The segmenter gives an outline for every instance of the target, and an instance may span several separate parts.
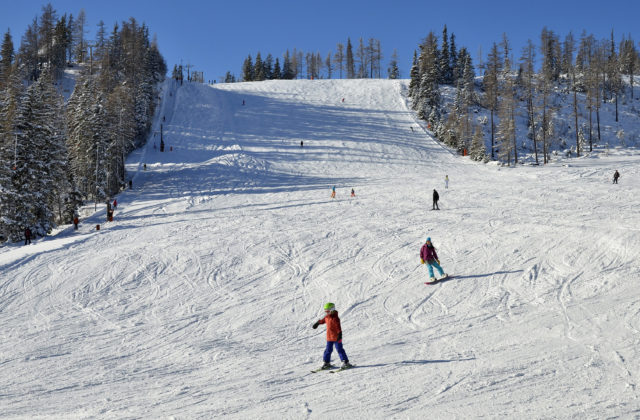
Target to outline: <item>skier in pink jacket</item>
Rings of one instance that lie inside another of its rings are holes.
[[[435,282],[436,280],[435,275],[434,277],[433,267],[437,268],[442,280],[448,276],[444,272],[439,263],[438,254],[437,256],[436,250],[431,241],[431,237],[428,237],[425,244],[422,247],[420,252],[421,262],[422,264],[427,263],[431,282]]]

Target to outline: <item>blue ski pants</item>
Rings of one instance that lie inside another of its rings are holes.
[[[324,362],[330,363],[331,357],[331,353],[332,355],[334,344],[341,361],[347,361],[348,359],[347,355],[344,349],[341,341],[327,341],[327,345],[324,354],[323,358]]]
[[[429,276],[432,278],[435,277],[434,274],[433,267],[435,266],[436,268],[439,272],[442,277],[444,274],[444,272],[440,265],[435,261],[431,263],[427,263],[429,272]]]

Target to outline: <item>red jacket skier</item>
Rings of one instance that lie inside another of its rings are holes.
[[[338,314],[333,303],[327,303],[324,305],[325,317],[313,324],[313,328],[316,329],[321,324],[327,324],[327,345],[323,357],[324,364],[323,364],[322,369],[327,369],[331,367],[330,362],[334,344],[342,362],[342,368],[347,368],[351,367],[347,356],[342,344],[342,333],[340,321]]]

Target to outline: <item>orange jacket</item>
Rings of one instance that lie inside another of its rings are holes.
[[[327,341],[339,341],[338,335],[342,333],[340,321],[337,311],[334,311],[327,315],[322,319],[317,322],[320,324],[327,324]]]

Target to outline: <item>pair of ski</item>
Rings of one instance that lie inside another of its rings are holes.
[[[441,281],[452,278],[448,274],[443,277],[439,279],[436,279],[433,281],[423,283],[426,285],[432,285],[436,284]]]
[[[313,370],[311,370],[311,373],[316,373],[322,371],[329,371],[329,373],[335,373],[350,369],[354,367],[354,365],[352,365],[345,367],[341,367],[337,369],[333,369],[337,367],[332,365],[332,366],[327,367],[323,367]]]

